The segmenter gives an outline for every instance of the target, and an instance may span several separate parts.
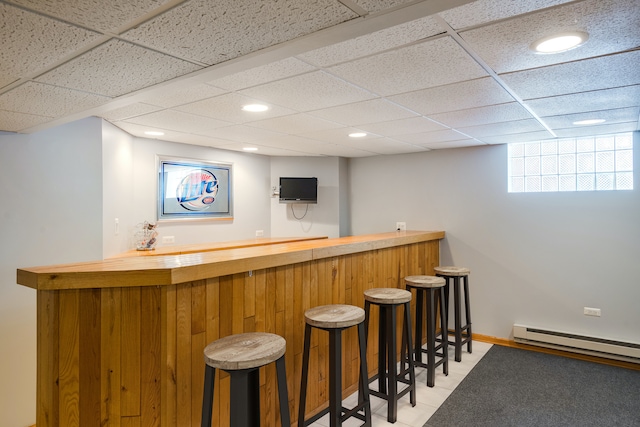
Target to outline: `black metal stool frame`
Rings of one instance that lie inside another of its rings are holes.
[[[241,370],[223,370],[230,374],[230,427],[260,427],[260,420],[259,367]],[[276,364],[281,422],[282,427],[289,427],[291,424],[289,410],[285,362],[284,355],[276,360]],[[201,422],[201,427],[210,427],[212,419],[215,374],[216,368],[206,364],[205,369],[205,378],[203,398],[203,408]]]
[[[370,401],[368,389],[365,385],[365,379],[368,375],[366,359],[366,335],[363,321],[357,325],[360,354],[360,369],[359,382],[358,403],[352,410],[342,407],[342,365],[341,361],[342,353],[341,333],[345,328],[322,328],[305,323],[305,331],[301,381],[301,389],[298,419],[298,427],[304,427],[316,421],[326,414],[330,413],[330,427],[340,427],[343,421],[353,416],[365,422],[362,426],[371,427],[371,414]],[[305,421],[306,398],[308,379],[308,371],[311,335],[312,328],[324,330],[329,333],[329,407]],[[359,410],[363,410],[364,414],[360,414]]]
[[[449,314],[449,294],[450,278],[453,282],[454,314],[454,341],[450,341],[449,344],[454,345],[455,351],[455,361],[460,363],[462,355],[462,346],[467,343],[467,352],[472,354],[472,331],[470,310],[468,280],[468,275],[460,276],[452,276],[441,274],[436,274],[436,276],[444,278],[446,282],[445,287],[445,293],[446,313]],[[462,325],[461,315],[460,282],[461,277],[463,280],[463,289],[465,304],[465,325]]]
[[[448,346],[448,342],[447,319],[445,305],[445,297],[444,286],[439,288],[424,288],[407,285],[407,289],[416,289],[416,316],[415,349],[414,354],[416,366],[427,368],[427,387],[433,387],[435,383],[435,371],[438,366],[443,365],[443,373],[448,376]],[[426,291],[426,310],[427,346],[426,350],[422,348],[422,329],[423,309],[425,305],[424,296]],[[436,334],[436,299],[434,298],[436,291],[440,308],[440,334]],[[422,355],[424,352],[427,356],[427,364],[423,363]],[[435,357],[441,358],[436,362]]]
[[[369,390],[370,394],[388,401],[387,421],[394,424],[397,419],[397,400],[410,392],[410,402],[412,406],[416,406],[415,370],[413,358],[411,354],[412,343],[411,334],[411,321],[410,302],[399,304],[386,304],[371,302],[365,299],[365,328],[367,339],[370,316],[370,308],[371,304],[379,306],[380,310],[379,332],[378,373],[368,380],[368,384],[378,379],[378,390]],[[400,369],[397,368],[396,347],[397,343],[396,328],[396,313],[398,305],[404,305],[404,317],[400,358],[401,364]],[[398,382],[408,385],[398,393],[397,387]],[[409,379],[405,379],[408,373]],[[404,367],[406,362],[408,366]]]

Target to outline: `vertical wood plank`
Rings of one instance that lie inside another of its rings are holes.
[[[205,332],[206,328],[206,305],[205,280],[192,282],[191,291],[192,296],[191,297],[191,333],[196,334]]]
[[[78,427],[80,422],[79,417],[79,400],[80,396],[79,383],[79,290],[65,290],[60,292],[60,308],[59,317],[60,321],[59,332],[60,345],[59,368],[59,415],[62,427]]]
[[[192,413],[191,426],[196,427],[200,426],[204,383],[204,376],[205,366],[203,352],[206,345],[206,333],[203,332],[192,335],[192,346],[191,350],[192,358],[191,362],[192,366],[192,377],[191,382],[192,386],[191,393],[192,397],[191,402],[191,411]]]
[[[140,410],[140,327],[141,317],[140,308],[140,287],[122,289],[122,314],[121,333],[122,337],[121,370],[121,414],[125,417],[140,416]]]
[[[177,329],[176,374],[177,390],[176,409],[177,419],[180,425],[191,426],[192,414],[191,395],[192,387],[191,364],[192,360],[191,355],[191,309],[192,305],[191,298],[191,283],[177,285],[176,305],[177,313]]]
[[[252,271],[251,274],[247,274],[244,278],[244,307],[243,309],[244,317],[247,318],[255,316],[256,294],[255,296],[256,288],[256,271]]]
[[[59,353],[60,349],[59,340],[59,315],[60,311],[59,302],[60,291],[37,291],[37,345],[38,359],[37,368],[36,421],[37,425],[44,425],[52,427],[59,427],[59,387],[58,383],[59,371]]]
[[[121,305],[121,288],[103,288],[101,299],[101,367],[102,377],[101,386],[101,425],[107,425],[111,427],[120,427],[121,415],[121,396],[120,389],[121,367],[121,318],[122,314]]]
[[[79,307],[81,307],[79,314],[79,361],[80,399],[79,403],[80,417],[80,425],[88,427],[100,427],[101,399],[100,369],[101,365],[101,344],[100,289],[81,289],[79,293]]]
[[[161,422],[160,406],[161,402],[161,327],[162,323],[160,306],[161,300],[160,288],[156,287],[146,287],[141,289],[141,315],[144,320],[141,325],[141,427],[159,427]]]
[[[161,300],[162,314],[161,329],[162,327],[161,349],[162,353],[161,376],[162,380],[161,393],[161,403],[162,407],[161,416],[161,427],[177,426],[177,384],[176,380],[177,366],[177,289],[175,285],[162,287]]]
[[[243,333],[244,323],[244,297],[245,273],[242,273],[233,275],[232,311],[232,333],[235,334]]]

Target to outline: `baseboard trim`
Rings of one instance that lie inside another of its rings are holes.
[[[620,367],[633,370],[640,371],[640,365],[635,363],[628,362],[593,356],[553,349],[530,345],[518,343],[512,340],[474,333],[472,335],[473,340],[509,347],[544,353],[557,355],[570,358],[582,360],[614,366]]]

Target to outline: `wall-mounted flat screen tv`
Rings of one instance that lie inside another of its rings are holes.
[[[279,203],[300,203],[317,204],[317,177],[280,177],[279,198]]]

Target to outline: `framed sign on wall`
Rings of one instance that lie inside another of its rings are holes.
[[[158,156],[158,198],[157,215],[159,221],[168,220],[209,219],[232,219],[232,164],[190,159],[183,159],[163,157]]]

